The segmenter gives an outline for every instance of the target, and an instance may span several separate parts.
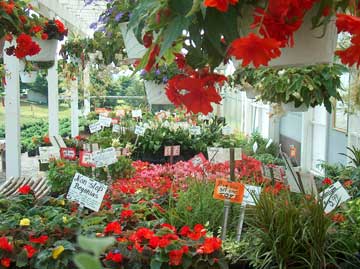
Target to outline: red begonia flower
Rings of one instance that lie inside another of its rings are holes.
[[[344,50],[339,50],[334,53],[339,56],[341,60],[341,61],[344,65],[353,66],[355,63],[358,69],[360,65],[360,34],[356,35],[354,35],[351,40],[351,46],[348,48]]]
[[[348,32],[351,34],[360,34],[360,18],[358,17],[345,14],[337,14],[336,27],[337,25],[338,33],[343,32]]]
[[[205,6],[208,7],[212,7],[217,9],[222,12],[226,12],[228,9],[229,5],[236,5],[238,2],[238,0],[205,0],[204,3]]]

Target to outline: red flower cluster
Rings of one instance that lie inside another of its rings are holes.
[[[182,258],[184,253],[185,254],[189,252],[189,250],[188,246],[182,246],[182,248],[177,250],[171,250],[169,253],[169,265],[178,266],[182,263]]]
[[[197,253],[204,254],[210,254],[220,249],[222,245],[222,242],[220,238],[214,237],[210,237],[212,238],[205,238],[204,243],[197,249]]]
[[[343,64],[351,66],[356,65],[358,69],[360,65],[360,18],[353,16],[345,14],[337,14],[337,19],[336,23],[339,34],[341,32],[347,32],[352,35],[351,42],[351,46],[344,50],[338,50],[335,54],[339,56]]]
[[[41,49],[37,43],[32,40],[31,36],[28,35],[24,33],[23,33],[18,36],[16,40],[17,44],[16,47],[12,46],[7,49],[6,52],[9,55],[15,55],[17,58],[22,59],[27,56],[31,56],[35,55],[39,53]]]
[[[333,181],[329,178],[325,178],[322,182],[323,185],[332,185],[333,183]]]
[[[5,250],[3,251],[11,252],[13,249],[12,243],[11,245],[6,237],[0,237],[0,249]]]
[[[108,224],[107,225],[104,230],[104,233],[110,234],[108,233],[117,234],[121,234],[121,230],[122,231],[120,223],[116,221],[115,221],[113,222],[112,222]]]
[[[25,186],[21,186],[18,190],[19,193],[25,195],[29,194],[31,191],[31,187],[28,185],[23,185]]]
[[[222,12],[226,12],[228,9],[230,4],[231,5],[236,5],[238,2],[238,0],[205,0],[204,3],[205,6],[208,7],[212,7],[217,9]]]
[[[7,268],[10,267],[11,261],[11,259],[9,258],[2,258],[0,264],[5,267]]]
[[[33,256],[37,251],[33,246],[29,245],[25,245],[24,248],[25,249],[27,253],[27,257],[30,258],[34,257]]]
[[[1,1],[0,4],[0,8],[2,9],[9,15],[13,14],[15,6],[15,4],[13,0],[12,0],[8,2],[4,1]]]
[[[120,263],[123,261],[123,257],[122,254],[118,253],[110,252],[106,255],[105,260],[110,261],[112,261],[116,263]]]
[[[42,244],[46,244],[47,240],[48,240],[48,236],[46,235],[40,235],[42,236],[35,238],[37,237],[32,237],[31,235],[29,241],[33,243],[44,245]]]
[[[201,71],[197,72],[193,72],[185,75],[186,74],[177,75],[170,79],[166,87],[166,93],[170,101],[177,107],[183,105],[187,108],[188,112],[199,113],[207,114],[213,110],[211,103],[215,103],[220,104],[221,98],[216,89],[215,85],[216,83],[220,85],[225,81],[226,81],[226,77],[218,74],[213,74],[206,71]]]

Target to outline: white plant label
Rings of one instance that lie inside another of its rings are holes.
[[[260,195],[262,188],[258,186],[246,185],[245,184],[245,189],[244,193],[243,200],[242,204],[245,205],[255,205],[255,199],[258,199]]]
[[[190,134],[193,135],[201,135],[201,127],[199,126],[191,126],[189,129]]]
[[[226,126],[222,128],[222,134],[225,135],[231,135],[233,132],[232,128],[230,126]]]
[[[99,121],[97,121],[101,123],[100,124],[104,127],[110,127],[112,123],[112,118],[105,117],[100,115],[99,117]]]
[[[120,125],[116,124],[114,124],[112,130],[112,132],[116,133],[120,133],[121,129]]]
[[[98,132],[102,130],[102,124],[100,122],[96,122],[96,123],[89,125],[89,129],[91,134]]]
[[[138,125],[135,127],[135,131],[134,131],[136,135],[143,136],[145,134],[146,128]]]
[[[256,153],[258,149],[258,145],[256,141],[253,145],[253,152]]]
[[[135,118],[141,118],[142,116],[142,110],[140,109],[136,110],[132,110],[132,117]]]
[[[49,146],[51,147],[39,147],[40,158],[39,156],[39,158],[41,162],[46,163],[50,160],[48,159],[59,159],[60,157],[60,153],[58,148],[53,146]]]
[[[338,206],[351,198],[346,189],[342,186],[340,182],[337,182],[330,186],[322,192],[320,193],[320,197],[322,197],[323,201],[324,210],[326,214],[332,211],[333,210]]]
[[[207,148],[209,161],[212,163],[222,163],[228,161],[230,161],[230,149],[228,148],[209,147]],[[240,148],[235,148],[234,150],[235,160],[242,160],[242,149]]]
[[[104,196],[108,187],[106,185],[96,181],[78,173],[76,173],[74,177],[70,187],[67,195],[67,199],[78,202],[82,206],[90,209],[97,212],[99,211]]]
[[[117,162],[117,155],[116,150],[113,146],[109,148],[97,151],[94,151],[93,154],[92,159],[93,157],[93,161],[96,167],[101,167],[108,166]]]
[[[268,141],[268,143],[266,145],[266,149],[270,147],[273,142],[274,141],[270,138]]]

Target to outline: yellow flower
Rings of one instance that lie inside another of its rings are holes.
[[[68,221],[67,217],[65,216],[64,217],[63,215],[62,220],[65,225]]]
[[[20,220],[20,226],[30,226],[30,219],[26,218],[24,218]]]
[[[63,200],[59,200],[59,205],[64,206],[65,204],[65,200],[61,199]]]
[[[52,258],[54,259],[58,259],[58,258],[65,249],[64,248],[61,244],[60,246],[56,247],[52,252]]]

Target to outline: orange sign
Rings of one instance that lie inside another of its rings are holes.
[[[290,156],[291,158],[295,158],[297,154],[297,150],[295,146],[293,145],[291,145],[290,148]]]
[[[242,203],[244,194],[245,186],[242,184],[238,182],[232,182],[222,179],[217,179],[216,182],[214,193],[213,197],[218,200],[229,200],[230,202],[237,203]]]

